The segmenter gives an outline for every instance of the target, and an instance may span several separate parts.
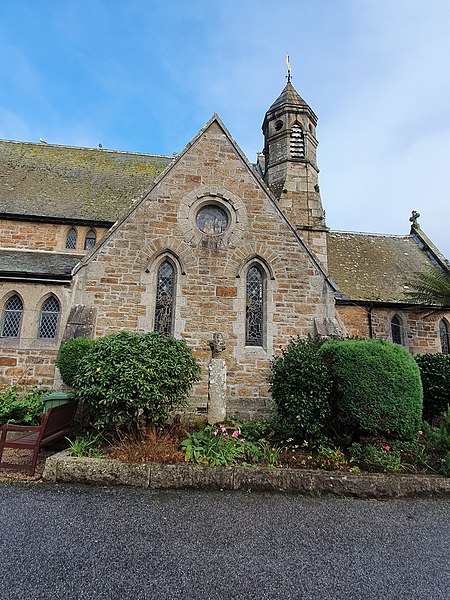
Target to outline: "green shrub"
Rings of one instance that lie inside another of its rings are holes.
[[[77,374],[80,362],[92,346],[93,340],[81,337],[69,339],[66,343],[62,345],[59,354],[56,364],[60,372],[63,381],[68,387],[73,387],[74,383],[74,379]]]
[[[346,433],[350,433],[356,440],[361,434],[372,435],[383,435],[403,439],[413,439],[417,436],[421,422],[422,412],[422,389],[419,370],[415,361],[404,348],[398,345],[378,340],[330,340],[322,345],[319,351],[329,369],[333,382],[333,390],[332,394],[336,409],[337,425]]]
[[[281,449],[272,445],[265,439],[251,440],[245,439],[240,428],[228,427],[222,424],[218,425],[208,425],[202,430],[187,434],[186,438],[181,444],[181,448],[184,453],[186,462],[190,462],[212,466],[232,466],[238,464],[244,464],[263,463],[269,466],[276,466]]]
[[[23,425],[34,425],[39,423],[43,409],[42,396],[48,392],[48,389],[38,385],[34,385],[24,390],[20,390],[15,386],[9,387],[0,392],[0,426],[8,422]]]
[[[322,438],[327,429],[327,420],[330,414],[330,407],[329,396],[331,388],[331,381],[326,368],[317,351],[317,344],[312,340],[304,341],[298,338],[291,341],[283,351],[281,356],[277,357],[272,361],[270,379],[272,396],[279,416],[291,428],[294,434],[310,441],[316,441]]]
[[[388,444],[379,446],[371,444],[363,446],[355,442],[349,449],[351,457],[351,463],[357,462],[361,469],[371,472],[386,471],[398,471],[401,467],[401,456],[399,451],[391,448]]]
[[[342,450],[334,447],[330,447],[320,446],[318,450],[318,454],[317,459],[318,467],[325,470],[333,471],[337,471],[348,470],[348,463],[344,454]]]
[[[173,410],[184,405],[193,384],[199,379],[200,370],[192,353],[184,341],[156,333],[139,334],[128,332],[123,332],[95,339],[89,351],[80,361],[78,373],[74,380],[74,388],[77,395],[89,410],[96,430],[114,433],[120,430],[130,432],[138,433],[142,427],[159,425],[169,417]]]
[[[423,419],[430,422],[435,418],[441,415],[447,408],[450,404],[450,355],[438,354],[424,354],[414,357],[419,367],[423,388]]]

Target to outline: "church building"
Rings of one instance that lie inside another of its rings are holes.
[[[434,268],[450,272],[449,263],[422,231],[414,212],[410,234],[396,235],[333,231],[326,225],[318,181],[316,115],[289,81],[263,119],[264,149],[254,165],[248,161],[218,116],[214,115],[182,152],[173,157],[0,140],[0,382],[13,385],[41,381],[57,389],[61,384],[55,362],[61,343],[74,336],[96,337],[124,330],[139,332],[157,331],[186,340],[202,367],[202,379],[194,388],[191,403],[192,411],[205,414],[209,408],[213,339],[222,341],[217,352],[224,361],[226,373],[225,400],[227,414],[253,418],[267,411],[270,400],[268,376],[271,359],[295,336],[324,335],[379,337],[404,345],[411,353],[449,352],[450,311],[436,306],[420,306],[407,299],[408,281],[414,273]]]

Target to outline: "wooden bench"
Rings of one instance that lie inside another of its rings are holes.
[[[73,427],[73,423],[77,407],[77,401],[72,401],[66,404],[51,408],[41,417],[41,421],[39,426],[23,426],[12,424],[6,424],[1,427],[0,446],[0,468],[28,471],[30,475],[34,475],[39,451],[41,447],[70,434]],[[31,465],[25,465],[17,463],[2,462],[4,448],[26,449],[33,452]],[[8,432],[23,432],[23,434],[12,439],[8,439]]]

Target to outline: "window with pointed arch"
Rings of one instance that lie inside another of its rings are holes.
[[[442,318],[439,323],[439,331],[441,347],[441,352],[444,354],[449,354],[450,350],[449,329],[447,322]]]
[[[175,293],[175,269],[172,263],[166,259],[161,264],[158,269],[157,276],[157,284],[155,308],[154,331],[168,335],[173,333]]]
[[[398,315],[394,315],[391,320],[391,330],[392,342],[403,346],[404,335],[403,337],[403,324],[401,319]]]
[[[246,346],[263,346],[264,330],[264,311],[265,313],[264,300],[265,274],[259,265],[253,265],[247,270],[246,283]]]
[[[58,300],[53,296],[51,296],[45,300],[42,306],[40,314],[38,332],[38,339],[56,339],[60,312],[60,305]]]
[[[6,301],[2,317],[1,330],[1,338],[18,338],[19,336],[23,313],[23,303],[19,296],[15,294]]]
[[[84,249],[89,251],[90,250],[95,247],[96,241],[96,235],[95,231],[91,229],[86,233],[85,240]]]
[[[76,249],[77,237],[77,233],[75,229],[74,228],[70,228],[67,233],[66,238],[66,249]]]

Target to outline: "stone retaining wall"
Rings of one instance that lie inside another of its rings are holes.
[[[126,485],[153,489],[188,488],[201,489],[285,492],[314,496],[331,495],[364,498],[450,497],[450,478],[420,475],[360,474],[260,467],[223,467],[213,468],[201,465],[183,464],[131,463],[105,459],[74,458],[68,455],[68,450],[47,458],[43,479],[55,482],[76,482],[98,484]]]

